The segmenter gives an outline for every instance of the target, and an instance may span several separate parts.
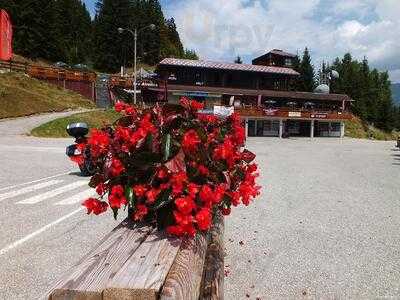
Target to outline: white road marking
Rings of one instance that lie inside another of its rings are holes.
[[[64,180],[49,180],[51,181],[42,182],[35,185],[22,188],[18,190],[15,190],[0,194],[0,202],[3,200],[11,198],[24,194],[37,191],[37,190],[54,185],[61,183]]]
[[[45,147],[25,146],[13,146],[1,145],[0,147],[0,151],[5,150],[9,151],[9,150],[21,152],[37,152],[56,153],[64,153],[65,151],[65,147]]]
[[[39,182],[45,180],[51,179],[62,176],[70,174],[71,171],[68,172],[59,174],[48,177],[43,178],[32,181],[19,184],[2,188],[0,190],[1,191],[7,190],[15,188],[22,186],[31,184]]]
[[[74,204],[79,202],[83,202],[86,199],[90,197],[92,197],[96,195],[96,192],[93,190],[95,189],[88,189],[86,190],[81,192],[68,198],[55,203],[55,205],[69,205]]]
[[[55,225],[76,214],[84,209],[83,207],[80,208],[66,215],[47,225],[34,232],[15,242],[5,247],[0,250],[0,256],[4,254],[31,239]]]
[[[82,181],[77,181],[72,183],[65,186],[63,186],[54,190],[49,191],[42,194],[36,195],[27,199],[17,202],[17,204],[35,204],[37,203],[56,196],[67,192],[84,185],[85,185],[89,184],[87,180],[80,180]]]

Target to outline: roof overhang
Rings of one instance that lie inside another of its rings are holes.
[[[323,94],[307,92],[285,91],[265,90],[245,89],[227,88],[213,87],[199,86],[177,85],[171,85],[171,84],[167,86],[168,91],[176,94],[185,92],[186,93],[196,93],[204,95],[213,94],[220,95],[244,96],[242,95],[251,96],[258,96],[260,95],[265,97],[278,98],[298,100],[310,101],[314,100],[323,101],[345,101],[349,102],[353,101],[350,97],[344,94]]]

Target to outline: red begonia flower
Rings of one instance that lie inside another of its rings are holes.
[[[111,165],[110,170],[111,175],[115,177],[120,175],[121,173],[125,171],[125,168],[120,160],[116,158],[113,158],[112,161]]]
[[[133,218],[135,221],[139,221],[143,219],[148,213],[148,208],[145,206],[147,205],[139,204],[136,206],[136,210],[133,216]]]
[[[205,231],[209,229],[211,225],[211,214],[209,210],[207,209],[202,209],[196,214],[195,218],[197,223],[198,228],[203,231]]]
[[[108,207],[108,204],[97,199],[93,198],[88,198],[81,204],[87,208],[87,214],[89,214],[93,212],[96,215],[98,215],[106,211]]]
[[[146,199],[147,197],[146,203],[151,204],[153,204],[156,200],[161,191],[162,190],[158,189],[153,188],[146,192]]]
[[[120,112],[124,110],[126,106],[126,104],[121,101],[117,101],[114,107],[116,112]]]
[[[184,135],[182,141],[182,146],[184,150],[188,152],[192,152],[197,150],[199,145],[201,142],[201,141],[196,131],[192,129],[190,130],[188,130]]]
[[[189,196],[184,197],[178,198],[175,200],[175,204],[176,206],[179,211],[180,212],[186,215],[191,213],[196,206],[193,199]]]
[[[135,194],[135,196],[140,198],[144,196],[147,191],[147,187],[144,185],[141,184],[133,186],[133,190]]]
[[[103,154],[107,153],[109,147],[110,141],[108,134],[102,131],[96,129],[92,129],[91,132],[90,136],[88,140],[88,145],[90,146],[91,154],[93,158],[96,158]]]

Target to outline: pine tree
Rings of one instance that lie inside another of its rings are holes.
[[[165,21],[165,24],[163,24],[160,33],[160,58],[170,57],[179,58],[183,57],[184,52],[183,46],[180,40],[179,34],[176,27],[175,20],[172,18]]]
[[[182,58],[186,59],[195,60],[199,60],[199,56],[197,54],[194,50],[186,49],[185,48],[184,54]]]
[[[94,66],[101,71],[116,72],[123,63],[122,53],[123,51],[123,45],[126,44],[132,47],[133,43],[133,36],[126,31],[119,35],[118,28],[129,28],[130,22],[130,17],[131,8],[129,0],[99,0],[96,4],[97,11],[94,26],[94,44],[95,52],[93,56]]]
[[[315,82],[314,78],[315,74],[313,66],[311,63],[311,57],[308,48],[305,48],[299,69],[300,73],[300,82],[299,86],[301,91],[311,92],[314,90],[315,86]]]
[[[389,77],[387,72],[380,72],[375,69],[371,70],[368,65],[368,61],[365,57],[361,62],[353,59],[350,53],[346,53],[341,61],[338,57],[334,62],[331,69],[338,71],[340,75],[339,79],[331,82],[331,90],[335,93],[341,93],[349,95],[354,101],[352,111],[364,121],[386,131],[390,131],[394,128],[399,128],[400,124],[398,119],[399,113],[393,102],[390,87]]]
[[[59,58],[61,60],[71,64],[83,63],[88,62],[90,58],[90,54],[92,34],[92,27],[90,15],[85,6],[80,0],[57,0],[55,3],[56,17],[57,21],[54,30],[61,54]]]
[[[235,60],[234,59],[234,63],[238,64],[242,64],[243,62],[240,56],[237,56]]]
[[[12,15],[11,17],[13,21],[15,30],[13,35],[14,39],[14,50],[15,52],[30,58],[37,59],[35,58],[53,59],[56,55],[54,47],[55,43],[52,30],[55,21],[54,8],[54,2],[46,0],[19,0],[14,2]],[[10,1],[8,5],[12,4]]]
[[[289,82],[290,86],[289,85],[289,90],[301,91],[301,82],[300,78],[295,79],[297,80],[291,81]],[[292,67],[296,72],[300,73],[300,66],[301,62],[298,55],[296,55],[292,60]]]

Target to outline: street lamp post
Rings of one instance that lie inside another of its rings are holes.
[[[134,87],[134,103],[136,106],[137,100],[137,41],[138,33],[148,28],[152,30],[153,30],[157,27],[153,24],[149,24],[151,25],[142,28],[138,30],[136,27],[134,30],[133,30],[126,28],[118,28],[118,32],[121,34],[125,31],[127,31],[133,35],[134,39]]]

